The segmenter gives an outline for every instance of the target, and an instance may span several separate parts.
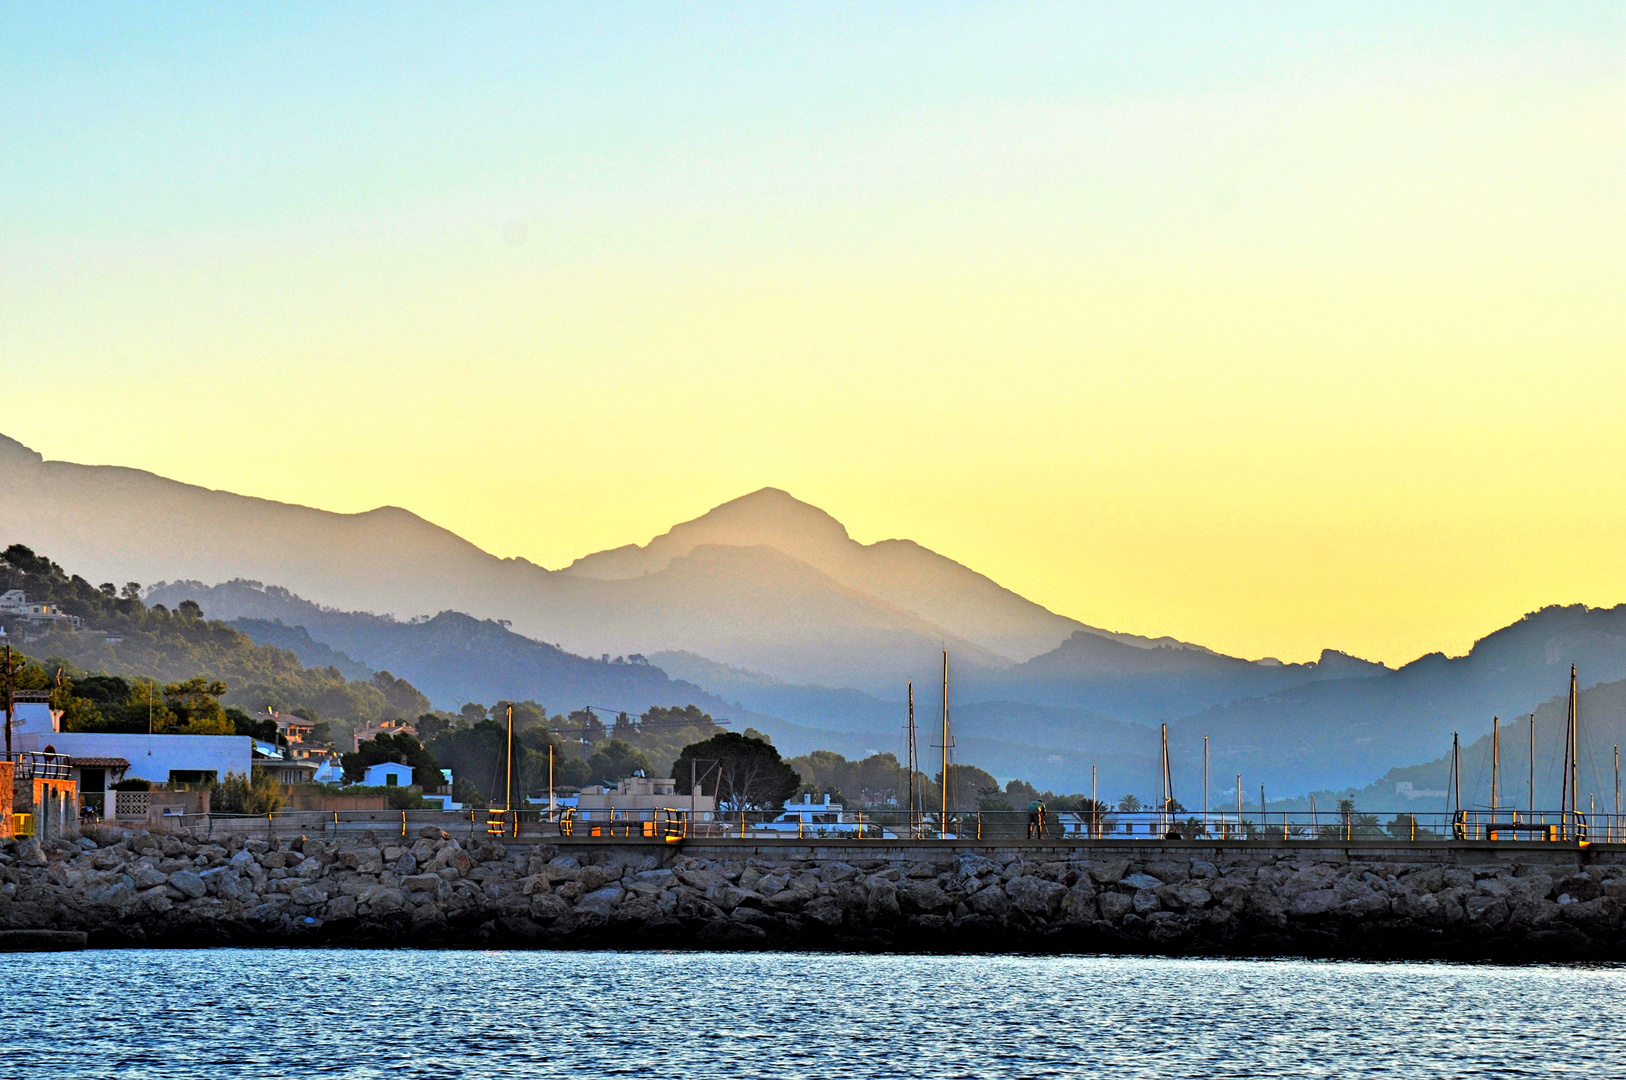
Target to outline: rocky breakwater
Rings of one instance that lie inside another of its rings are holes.
[[[422,946],[833,948],[1471,957],[1503,960],[1625,957],[1626,852],[1541,845],[1098,844],[1081,846],[860,843],[829,845],[711,842],[668,846],[628,842],[461,840],[430,826],[413,835],[267,839],[221,838],[97,829],[77,840],[0,844],[0,928],[86,931],[93,945],[320,944]]]

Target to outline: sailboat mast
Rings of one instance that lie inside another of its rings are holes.
[[[916,738],[912,681],[907,686],[908,712],[908,724],[907,765],[909,772],[908,780],[909,818],[911,839],[917,838],[917,811],[915,778],[917,765],[916,754]]]
[[[1166,831],[1166,819],[1169,807],[1168,780],[1167,733],[1166,724],[1162,724],[1161,729],[1161,763],[1160,786],[1160,832]]]
[[[506,705],[507,725],[507,762],[505,792],[505,812],[513,809],[512,795],[513,779],[513,706],[511,702]],[[514,824],[514,835],[518,833],[517,817]]]
[[[1453,731],[1452,769],[1453,779],[1453,787],[1452,792],[1454,814],[1461,811],[1461,772],[1459,734]]]
[[[1569,709],[1570,721],[1569,746],[1570,786],[1571,808],[1573,813],[1578,816],[1579,810],[1578,787],[1578,732],[1579,722],[1577,666],[1572,663]]]
[[[1492,768],[1490,798],[1490,808],[1493,820],[1498,804],[1499,752],[1499,717],[1493,717]]]
[[[1203,741],[1203,812],[1205,825],[1209,812],[1209,737],[1205,735]]]
[[[948,792],[949,786],[949,710],[947,649],[943,650],[942,684],[942,782],[941,788],[942,804],[942,821],[945,832],[947,827]]]

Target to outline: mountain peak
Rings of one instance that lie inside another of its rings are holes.
[[[0,464],[8,466],[40,466],[43,462],[43,456],[10,437],[0,434]]]
[[[769,547],[790,556],[816,565],[831,558],[850,558],[850,549],[857,546],[840,522],[822,509],[800,500],[780,488],[766,487],[718,505],[699,517],[677,525],[642,546],[630,545],[584,556],[560,571],[569,575],[604,580],[632,578],[664,569],[674,559],[684,557],[700,546]]]

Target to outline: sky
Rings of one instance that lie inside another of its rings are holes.
[[[1241,656],[1304,660],[1330,647],[1397,664],[1434,650],[1461,654],[1479,636],[1549,603],[1626,603],[1626,9],[1606,4],[708,5],[49,5],[0,3],[0,369],[8,392],[0,430],[54,459],[133,466],[214,488],[348,512],[401,505],[499,554],[559,567],[590,551],[643,541],[728,499],[771,484],[830,511],[861,541],[912,538],[1063,614],[1109,629],[1190,639]]]

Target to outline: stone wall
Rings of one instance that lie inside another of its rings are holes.
[[[289,840],[202,837],[99,828],[77,841],[0,843],[0,928],[87,930],[93,945],[316,944],[419,946],[641,947],[1091,951],[1222,954],[1481,958],[1503,960],[1625,957],[1626,846],[1533,843],[1103,842],[1081,844],[937,842],[770,843],[730,840],[661,844],[630,841],[456,839],[430,825],[410,836],[366,834]]]

